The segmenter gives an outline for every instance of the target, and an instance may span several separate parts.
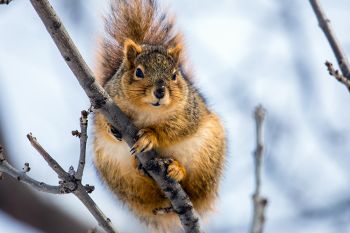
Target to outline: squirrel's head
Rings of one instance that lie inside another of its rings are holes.
[[[187,91],[188,91],[186,82],[182,76],[179,67],[182,46],[176,46],[172,48],[166,48],[162,46],[140,45],[129,39],[127,39],[124,44],[124,56],[123,67],[124,71],[121,82],[122,84],[122,90],[128,101],[132,104],[141,109],[151,109],[168,110],[177,108],[186,101]]]

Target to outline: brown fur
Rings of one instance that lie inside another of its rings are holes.
[[[180,34],[173,31],[173,21],[158,12],[155,2],[151,0],[126,0],[116,4],[112,3],[112,12],[106,21],[108,34],[102,47],[99,74],[99,80],[106,90],[116,103],[140,130],[138,139],[133,148],[136,153],[149,150],[155,149],[161,157],[173,159],[168,168],[168,176],[180,182],[198,212],[202,214],[211,210],[218,191],[218,187],[224,164],[226,151],[224,130],[217,116],[209,110],[200,94],[192,85],[187,76],[181,68],[184,62],[183,57],[183,44]],[[134,159],[126,143],[115,138],[111,132],[110,126],[104,117],[97,113],[95,119],[95,138],[94,142],[95,158],[95,165],[103,179],[120,200],[124,203],[142,220],[159,232],[173,232],[179,222],[176,214],[168,214],[164,216],[154,216],[152,210],[156,208],[169,207],[170,203],[153,180],[139,172]],[[156,98],[154,91],[160,87],[164,88],[164,97],[160,99]],[[142,70],[142,79],[137,74],[136,69]]]
[[[160,12],[155,0],[111,0],[111,5],[110,14],[105,17],[105,27],[106,35],[102,42],[101,51],[99,55],[100,59],[98,70],[100,83],[103,84],[114,75],[121,65],[123,58],[123,48],[125,40],[130,38],[135,42],[139,44],[160,45],[169,48],[184,44],[183,43],[182,34],[176,31],[174,27],[174,17],[169,17],[169,12]]]

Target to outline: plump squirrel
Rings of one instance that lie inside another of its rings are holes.
[[[180,226],[177,215],[173,213],[161,215],[154,215],[153,210],[157,208],[166,208],[171,206],[170,202],[163,194],[155,182],[146,174],[140,170],[135,154],[153,149],[163,158],[170,158],[170,163],[167,170],[167,176],[179,182],[190,198],[196,211],[201,215],[211,210],[218,193],[218,188],[225,162],[226,146],[224,129],[217,115],[210,111],[198,90],[193,86],[190,72],[185,70],[184,45],[182,35],[174,29],[174,17],[170,17],[168,12],[161,12],[154,0],[129,0],[122,1],[112,0],[110,13],[105,19],[106,35],[102,41],[100,47],[97,74],[97,79],[119,107],[132,121],[139,128],[138,139],[132,149],[122,140],[119,132],[112,128],[101,114],[96,113],[95,118],[94,152],[95,152],[94,162],[99,174],[110,189],[138,218],[152,228],[154,232],[177,232]]]

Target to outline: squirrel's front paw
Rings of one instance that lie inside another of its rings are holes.
[[[151,150],[155,146],[157,145],[157,139],[155,133],[150,129],[142,129],[138,132],[137,136],[138,138],[136,142],[133,146],[130,151],[133,154],[131,155],[144,152]]]
[[[186,176],[186,171],[184,166],[177,161],[176,160],[172,160],[170,164],[168,165],[167,172],[167,176],[179,182]]]

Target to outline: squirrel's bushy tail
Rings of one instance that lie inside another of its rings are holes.
[[[161,12],[156,1],[154,0],[111,0],[111,5],[110,14],[105,17],[105,28],[106,34],[102,41],[102,45],[99,52],[100,60],[99,58],[98,79],[102,85],[110,78],[114,75],[120,66],[123,60],[123,47],[124,41],[128,38],[139,44],[162,45],[166,47],[175,47],[178,43],[183,44],[182,35],[174,30],[174,17],[170,16],[168,12]]]

